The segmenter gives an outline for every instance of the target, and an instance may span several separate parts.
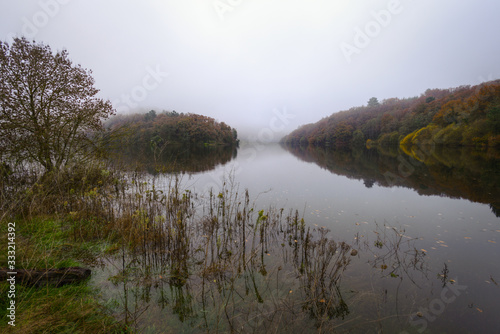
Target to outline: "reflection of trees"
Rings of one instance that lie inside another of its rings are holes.
[[[364,180],[365,185],[369,188],[375,183],[383,187],[400,186],[416,190],[420,195],[439,195],[454,198],[464,198],[474,202],[489,204],[495,214],[499,217],[500,204],[498,200],[500,196],[500,156],[494,151],[479,151],[468,148],[454,148],[436,146],[426,151],[421,149],[401,151],[380,149],[376,150],[328,150],[320,148],[306,147],[284,147],[290,152],[304,161],[312,162],[334,173],[356,179]],[[386,177],[391,175],[396,177]]]
[[[364,181],[364,185],[368,188],[372,188],[376,181],[372,179],[365,179]]]
[[[498,217],[500,217],[500,203],[494,203],[496,204],[491,203],[490,206],[490,208],[494,214]]]
[[[138,165],[144,168],[152,174],[159,172],[171,172],[194,173],[206,171],[214,169],[219,165],[225,164],[236,157],[237,151],[236,147],[226,146],[189,146],[167,145],[157,152],[152,150],[138,151],[135,150],[122,152],[116,152],[113,154],[116,160],[123,163],[128,167],[132,166],[134,167]]]

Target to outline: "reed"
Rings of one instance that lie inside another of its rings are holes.
[[[86,168],[75,168],[56,175],[41,175],[26,173],[24,177],[4,179],[0,196],[18,200],[14,205],[2,207],[2,217],[16,217],[25,221],[27,226],[38,226],[37,219],[49,214],[65,232],[57,240],[68,240],[72,244],[93,244],[84,248],[94,268],[105,267],[110,285],[102,293],[102,300],[112,300],[113,315],[130,331],[140,332],[162,330],[215,333],[284,332],[335,332],[351,312],[346,295],[353,295],[340,284],[345,272],[358,251],[373,252],[386,252],[375,259],[374,267],[389,264],[394,275],[410,274],[411,268],[423,270],[423,254],[410,248],[401,253],[404,231],[386,229],[376,234],[375,249],[357,238],[356,251],[346,242],[333,240],[325,228],[308,226],[297,210],[287,210],[273,207],[256,208],[248,191],[241,192],[230,176],[220,189],[197,195],[182,187],[182,179],[174,174],[152,176],[137,170],[126,170],[97,162]],[[36,254],[54,254],[60,245],[49,242],[46,249],[33,249],[23,254],[26,267],[41,261]],[[24,185],[12,196],[6,191],[16,183]],[[46,260],[47,266],[57,267],[61,262]],[[46,235],[58,235],[53,229]],[[67,259],[86,257],[73,255]]]

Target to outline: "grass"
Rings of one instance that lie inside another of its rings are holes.
[[[15,296],[16,308],[16,327],[8,326],[7,309],[10,298],[0,298],[0,331],[7,333],[127,333],[126,327],[115,320],[112,315],[112,311],[101,305],[102,301],[99,297],[99,291],[84,282],[76,285],[68,285],[56,288],[52,286],[32,287],[16,284]],[[97,258],[107,246],[106,242],[86,242],[74,239],[71,224],[48,217],[39,217],[29,220],[16,220],[16,268],[29,269],[39,269],[62,268],[72,266],[85,266],[96,263]],[[3,241],[0,245],[0,267],[7,267],[7,243]],[[0,282],[0,296],[7,296],[10,284],[6,282]],[[0,231],[1,239],[7,240],[7,224],[2,224]]]
[[[7,333],[127,333],[126,327],[116,321],[112,316],[111,312],[101,305],[102,301],[95,297],[97,291],[84,283],[77,285],[68,285],[58,288],[48,287],[40,289],[18,286],[16,290],[16,326],[12,327],[6,323],[8,319],[4,313],[7,306],[3,302],[0,326],[1,331]],[[8,287],[6,283],[1,283],[0,288],[2,295],[6,295]]]

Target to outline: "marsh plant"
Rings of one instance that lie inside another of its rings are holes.
[[[16,213],[27,219],[54,212],[66,237],[74,243],[97,242],[99,246],[74,248],[82,262],[94,267],[92,283],[100,287],[105,307],[131,331],[148,332],[174,331],[215,333],[222,332],[240,333],[265,332],[335,332],[351,320],[342,321],[363,302],[361,294],[342,286],[341,282],[352,260],[364,259],[362,253],[374,256],[367,263],[382,270],[389,278],[408,276],[411,282],[414,271],[423,271],[424,254],[411,247],[402,230],[391,228],[377,228],[375,241],[358,238],[353,246],[334,239],[325,227],[307,225],[298,211],[281,209],[273,207],[257,208],[247,191],[241,191],[229,176],[219,190],[199,195],[183,188],[181,179],[176,174],[151,176],[133,168],[128,170],[97,162],[89,168],[75,168],[64,173],[44,175],[25,173],[11,174],[3,180],[2,197],[10,196],[12,206],[2,208],[4,216],[14,217]],[[10,194],[6,189],[15,182],[18,192]],[[46,254],[54,254],[60,245],[51,243],[55,248],[46,250]],[[47,268],[58,267],[58,261],[46,262]],[[37,266],[24,261],[27,266]]]
[[[114,221],[111,230],[116,231],[116,252],[105,258],[114,269],[109,280],[116,287],[117,299],[122,318],[133,327],[142,331],[146,318],[159,311],[146,311],[152,298],[167,312],[161,313],[164,321],[146,321],[150,326],[181,326],[208,332],[240,332],[297,330],[301,328],[326,328],[350,313],[340,291],[340,280],[350,261],[350,246],[343,242],[336,242],[328,237],[328,229],[307,227],[297,211],[287,212],[283,209],[269,208],[257,210],[252,203],[248,192],[239,193],[237,187],[228,181],[219,192],[209,192],[202,200],[203,206],[196,205],[200,199],[188,190],[180,190],[179,179],[173,178],[163,190],[157,189],[154,178],[141,182],[134,180],[117,207],[112,210],[120,215]]]

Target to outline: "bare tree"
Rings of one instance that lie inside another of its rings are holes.
[[[71,164],[82,162],[90,156],[92,151],[91,133],[102,130],[102,121],[114,113],[111,103],[95,97],[99,90],[94,87],[94,80],[90,71],[72,63],[66,50],[54,53],[49,46],[41,43],[31,42],[24,38],[15,38],[11,46],[5,42],[0,43],[0,158],[18,162],[23,161],[38,163],[43,166],[46,172],[57,171]]]

